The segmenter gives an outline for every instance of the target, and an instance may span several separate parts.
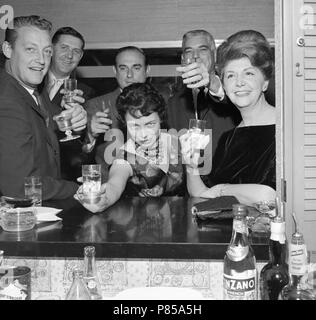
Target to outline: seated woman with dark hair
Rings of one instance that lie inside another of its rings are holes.
[[[199,197],[210,198],[226,195],[233,195],[242,203],[250,205],[260,200],[273,200],[275,196],[276,179],[275,158],[275,108],[266,101],[265,95],[273,70],[273,57],[270,46],[262,34],[256,31],[246,30],[234,34],[221,44],[217,53],[217,66],[226,94],[241,113],[242,120],[237,127],[223,134],[220,140],[213,159],[212,170],[204,183],[199,174],[196,157],[192,151],[190,132],[180,138],[183,156],[187,165],[187,185],[190,195]]]
[[[82,194],[82,188],[79,189],[75,197],[89,210],[93,212],[99,212],[112,205],[120,198],[124,191],[129,195],[149,197],[166,196],[176,195],[183,191],[183,182],[184,174],[181,159],[181,154],[179,151],[177,138],[161,131],[165,118],[165,100],[156,90],[153,86],[147,83],[134,83],[123,89],[122,93],[117,98],[116,106],[122,122],[126,135],[125,144],[120,148],[118,157],[114,161],[110,169],[108,181],[101,186],[101,200],[95,204],[91,204],[85,203]]]

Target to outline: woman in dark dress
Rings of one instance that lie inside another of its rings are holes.
[[[263,200],[273,200],[275,196],[276,175],[275,168],[275,108],[266,101],[264,92],[266,91],[273,72],[273,57],[270,46],[262,34],[256,31],[248,30],[239,32],[230,37],[218,48],[217,61],[218,70],[220,74],[226,94],[241,113],[242,120],[238,126],[222,135],[213,159],[212,171],[206,179],[200,177],[197,166],[197,160],[191,147],[191,136],[189,132],[181,137],[182,153],[187,165],[187,185],[190,195],[198,197],[212,198],[225,195],[234,195],[241,203],[250,204]]]

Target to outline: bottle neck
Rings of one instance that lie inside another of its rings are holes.
[[[232,235],[230,243],[230,245],[238,246],[239,245],[245,246],[249,246],[248,235],[248,228],[246,223],[246,219],[243,217],[235,217],[233,221],[233,228]]]
[[[272,240],[270,239],[269,251],[270,255],[270,262],[274,265],[284,265],[286,262],[286,245],[284,244],[282,244],[278,241]]]
[[[85,276],[92,275],[95,273],[95,256],[93,255],[86,255],[84,258],[84,274]]]
[[[294,287],[300,289],[301,287],[301,280],[303,276],[301,275],[292,275],[294,274],[290,275],[290,279],[289,283],[291,287]]]

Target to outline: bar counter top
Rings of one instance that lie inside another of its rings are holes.
[[[95,245],[97,258],[160,259],[207,259],[222,260],[231,237],[232,229],[232,219],[198,221],[192,216],[191,209],[193,204],[203,199],[196,198],[169,197],[155,198],[148,198],[135,197],[120,199],[116,204],[101,213],[93,214],[83,208],[81,204],[72,198],[64,200],[43,203],[43,206],[63,209],[58,215],[63,221],[38,223],[33,230],[21,232],[8,232],[1,229],[0,234],[0,249],[4,251],[7,256],[34,257],[82,257],[83,247],[87,245]],[[268,260],[268,236],[254,236],[250,234],[250,238],[257,260]]]

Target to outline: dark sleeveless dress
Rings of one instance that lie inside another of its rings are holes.
[[[214,185],[223,183],[238,184],[261,184],[276,188],[276,163],[275,140],[275,125],[264,125],[262,126],[257,126],[237,127],[223,134],[219,141],[213,160],[211,173],[207,176],[202,177],[203,181],[210,187]]]

